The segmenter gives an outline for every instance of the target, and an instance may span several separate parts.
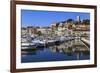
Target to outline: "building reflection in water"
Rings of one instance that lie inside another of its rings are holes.
[[[66,54],[69,56],[72,56],[73,54],[77,54],[77,59],[81,58],[80,57],[80,55],[89,55],[90,50],[89,52],[90,49],[85,46],[80,39],[74,39],[76,40],[72,40],[67,42],[62,43],[62,44],[49,47],[49,49],[53,52],[57,52],[61,53]]]

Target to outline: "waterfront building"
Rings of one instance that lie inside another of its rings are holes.
[[[27,29],[24,27],[22,27],[21,30],[21,35],[23,35],[27,34]]]
[[[27,29],[27,33],[31,36],[35,36],[35,35],[37,32],[37,28],[32,26],[28,26]]]
[[[90,28],[89,27],[91,26],[87,25],[79,25],[81,26],[76,26],[75,30],[74,28],[73,30],[74,34],[80,36],[85,36],[89,37],[90,33]]]
[[[54,31],[58,29],[59,23],[54,23],[50,25],[52,26],[51,27],[52,31]]]
[[[56,36],[67,36],[72,35],[72,26],[73,24],[66,21],[62,22],[60,22],[58,23],[52,24],[52,28],[51,26],[53,32],[54,32],[55,35],[56,33]]]

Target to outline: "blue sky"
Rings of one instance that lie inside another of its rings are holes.
[[[47,26],[49,26],[53,23],[63,21],[68,19],[72,19],[76,20],[76,17],[79,16],[80,16],[80,18],[81,20],[86,19],[90,19],[90,13],[75,12],[68,12],[54,11],[46,11],[32,10],[21,10],[21,21],[22,27],[31,26],[44,26],[42,27]]]

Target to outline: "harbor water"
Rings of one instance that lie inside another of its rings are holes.
[[[40,47],[34,48],[34,45],[30,50],[30,48],[27,50],[21,50],[21,61],[22,63],[37,62],[41,62],[56,61],[65,61],[80,60],[89,60],[90,58],[90,49],[85,43],[80,40],[82,39],[74,39],[72,40],[66,41],[58,43],[56,43],[53,45],[49,45],[44,47]]]

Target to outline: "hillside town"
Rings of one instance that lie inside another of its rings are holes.
[[[45,40],[47,41],[52,40],[59,40],[57,39],[61,40],[62,37],[62,40],[69,39],[79,38],[83,38],[86,43],[89,44],[90,27],[90,21],[87,19],[82,21],[80,20],[80,16],[78,16],[77,15],[76,20],[70,19],[64,21],[53,23],[49,26],[45,27],[41,27],[39,26],[35,27],[37,26],[32,26],[22,27],[21,30],[21,34],[22,44],[23,42],[22,46],[24,43],[24,42],[28,42],[27,43],[31,41],[32,41],[32,39],[40,40],[38,42],[42,40],[42,41]]]

